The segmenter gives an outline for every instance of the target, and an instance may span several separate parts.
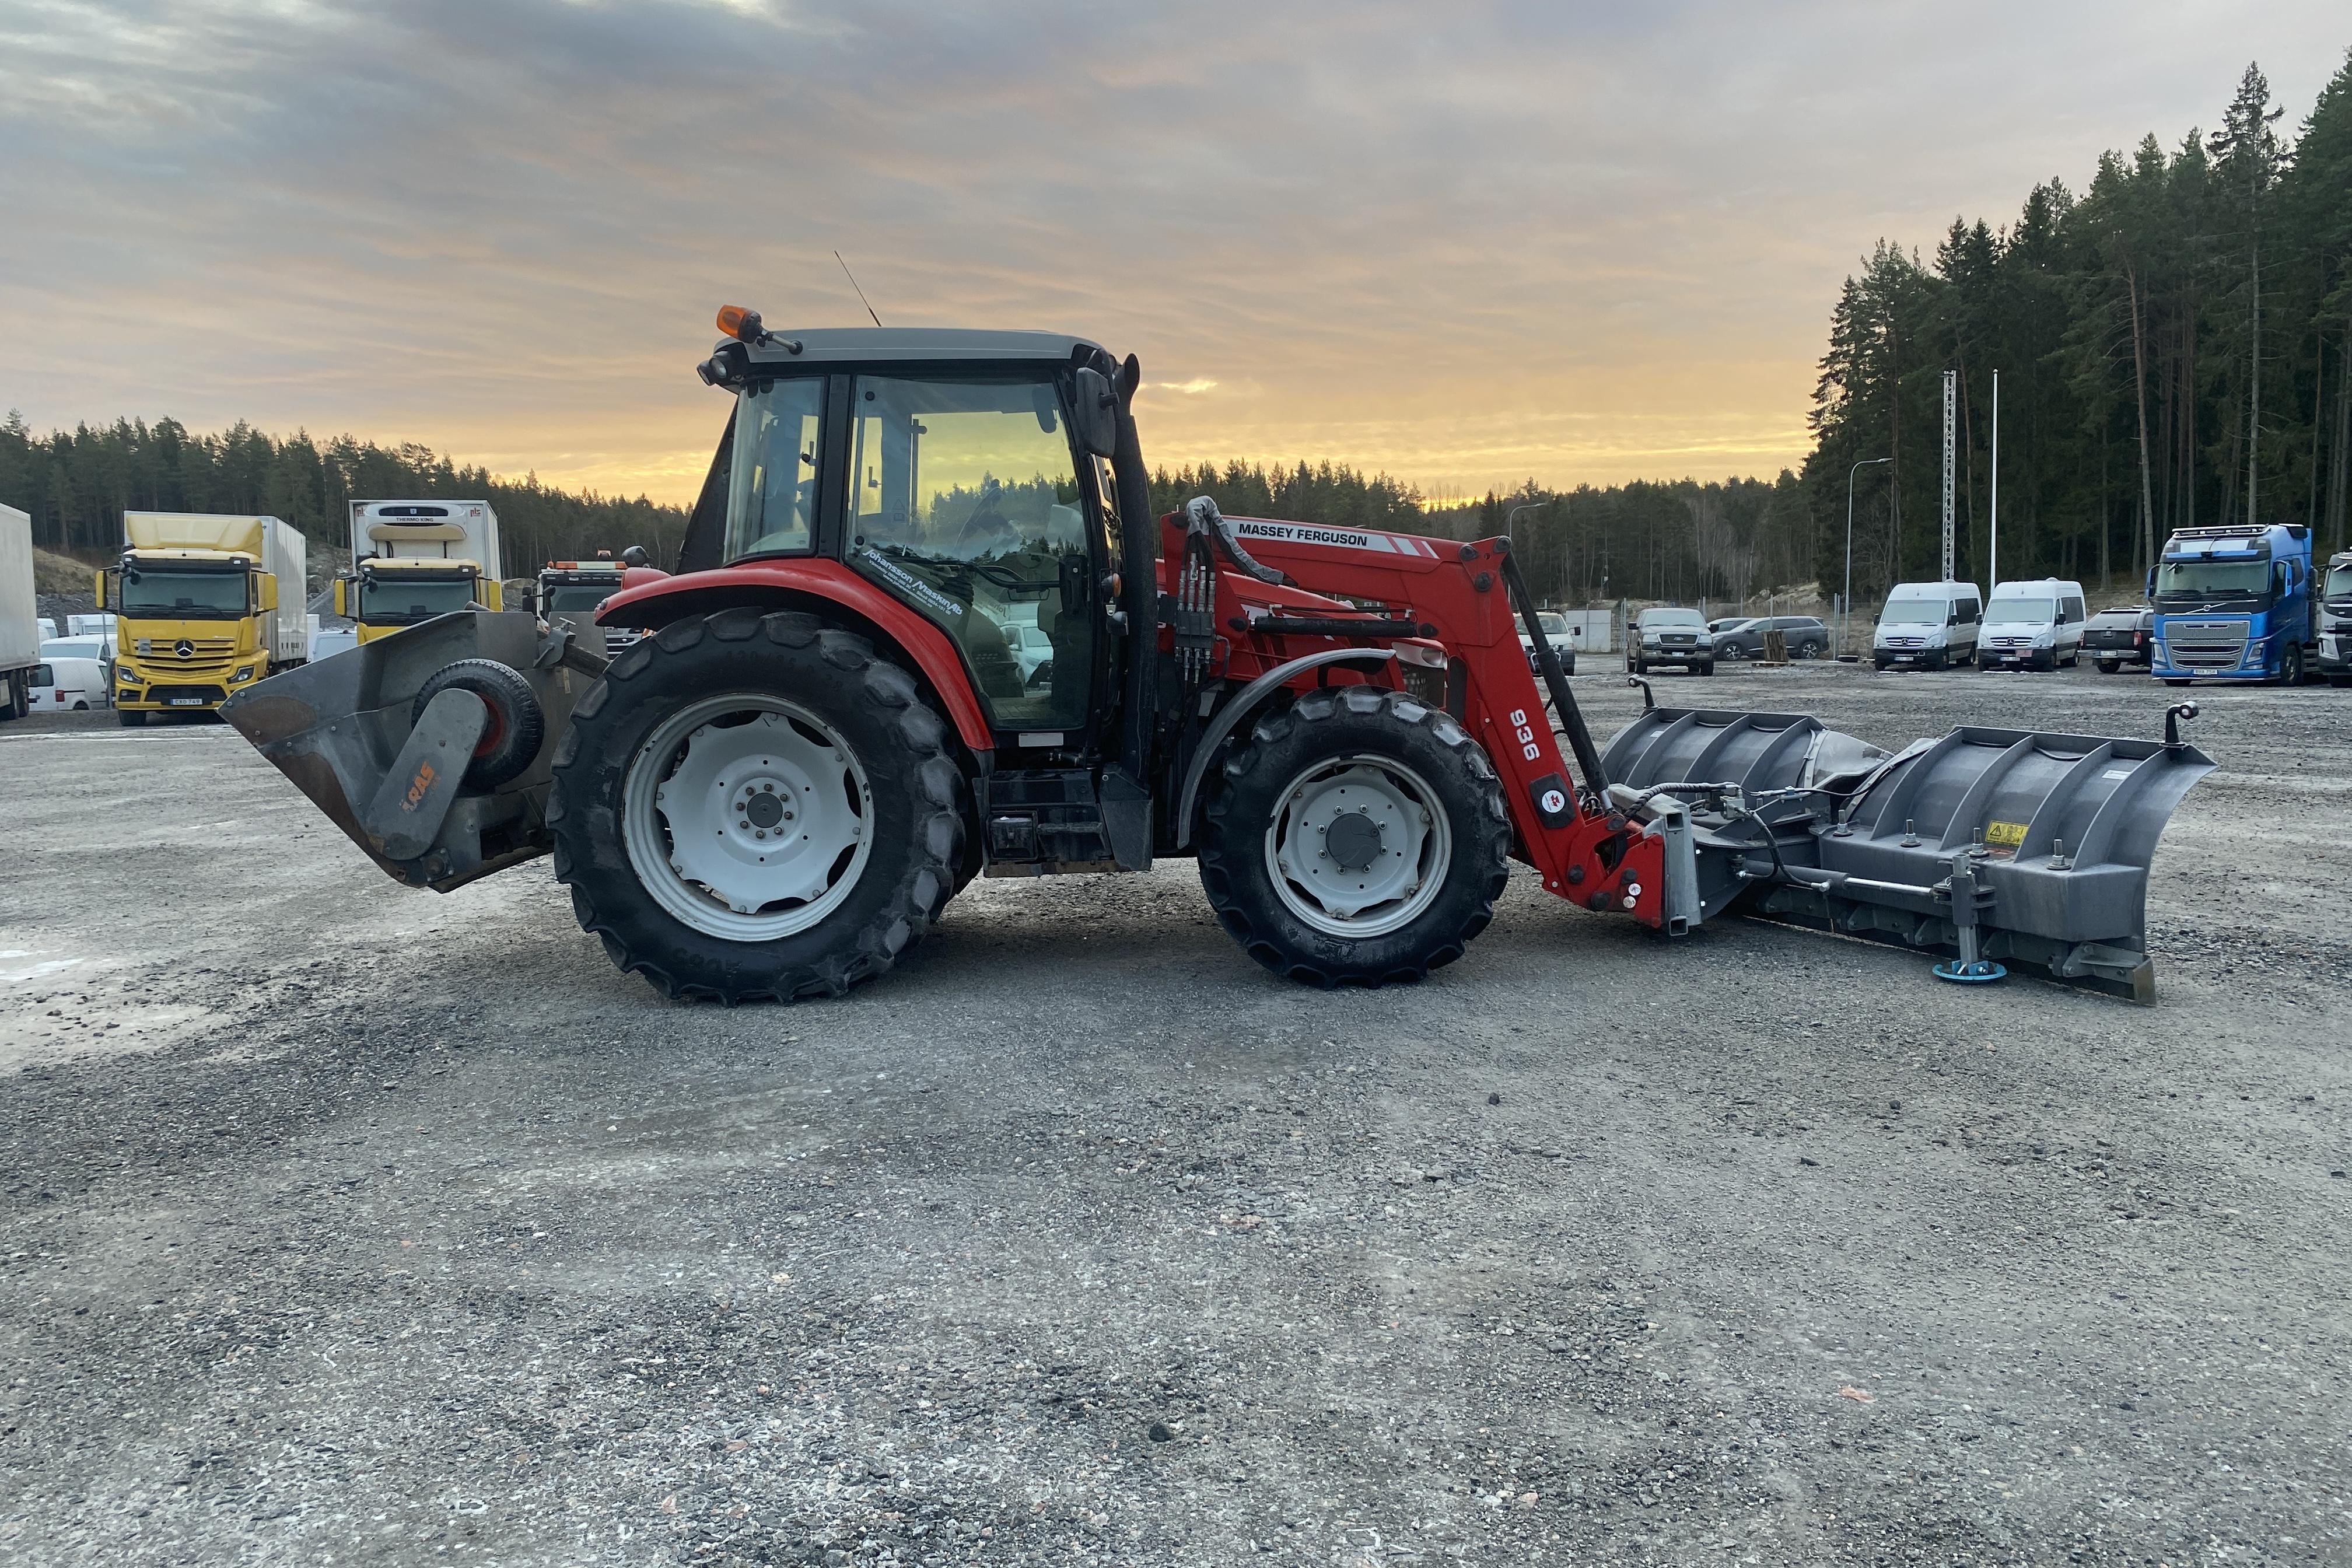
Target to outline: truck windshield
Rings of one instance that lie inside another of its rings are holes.
[[[424,618],[464,609],[475,598],[476,587],[472,578],[410,580],[364,575],[362,580],[358,618],[373,626]]]
[[[2003,597],[1990,601],[1986,613],[1985,621],[1995,624],[2040,623],[2051,621],[2055,614],[2055,600],[2046,597]]]
[[[247,573],[237,567],[205,570],[163,570],[133,566],[125,568],[121,575],[121,613],[138,618],[236,618],[247,614]]]
[[[575,612],[593,611],[611,594],[617,591],[618,584],[602,585],[562,584],[550,590],[546,609],[561,612]]]
[[[2352,601],[2352,563],[2330,568],[2326,580],[2325,597],[2332,602]]]
[[[1538,612],[1538,624],[1543,633],[1554,636],[1566,635],[1569,631],[1569,626],[1565,616],[1555,613]]]
[[[2268,597],[2272,569],[2265,560],[2231,562],[2190,561],[2163,563],[2158,574],[2157,595],[2170,609],[2189,605],[2217,605],[2223,603],[2259,605]]]
[[[1642,612],[1637,618],[1637,624],[1645,629],[1662,627],[1705,627],[1705,618],[1696,610],[1682,609],[1654,609]]]
[[[1917,599],[1893,599],[1886,603],[1881,616],[1881,624],[1887,626],[1936,626],[1943,624],[1947,617],[1945,602],[1941,600]]]

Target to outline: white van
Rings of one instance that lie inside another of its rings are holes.
[[[346,624],[338,626],[315,628],[310,631],[307,657],[310,662],[315,663],[339,653],[347,651],[357,646],[357,631],[354,626]]]
[[[33,712],[95,710],[110,706],[110,690],[104,664],[95,658],[60,658],[47,660],[34,668],[29,709]]]
[[[2077,665],[2087,616],[2083,587],[2079,582],[2050,578],[1998,583],[1986,609],[1982,636],[1982,658],[1986,668],[2053,669]]]
[[[1973,583],[1951,581],[1898,584],[1890,592],[1874,634],[1874,662],[1880,671],[1897,666],[1930,668],[1973,662],[1978,656],[1982,595]]]
[[[110,665],[117,658],[117,651],[111,637],[93,633],[46,639],[40,644],[39,656],[45,660],[86,658]]]

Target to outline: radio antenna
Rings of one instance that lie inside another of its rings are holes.
[[[851,283],[854,290],[857,292],[861,304],[865,306],[877,329],[882,326],[877,314],[874,310],[870,303],[864,295],[854,276],[836,248],[833,253]]]

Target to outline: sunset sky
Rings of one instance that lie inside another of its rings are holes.
[[[1391,472],[1440,495],[1511,485],[1769,471],[1801,458],[1814,366],[1837,284],[1881,235],[1930,251],[1955,214],[2006,223],[2036,179],[2086,183],[2099,150],[2214,124],[2250,58],[2297,120],[2352,39],[2342,0],[2123,5],[1067,5],[803,6],[769,1],[71,4],[0,0],[0,401],[40,428],[134,416],[420,442],[505,473],[680,500],[700,479],[727,405],[693,377],[719,302],[754,304],[777,326],[854,325],[866,318],[831,254],[838,247],[887,324],[1044,328],[1086,334],[1143,361],[1145,449],[1151,459],[1330,458]]]

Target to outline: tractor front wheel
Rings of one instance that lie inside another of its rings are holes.
[[[834,995],[886,970],[928,927],[952,892],[963,857],[963,784],[943,721],[906,671],[880,658],[867,640],[808,615],[741,608],[677,621],[625,649],[578,705],[558,751],[549,809],[557,878],[572,888],[576,915],[616,964],[675,998],[738,1002]]]
[[[1200,863],[1204,889],[1222,923],[1252,957],[1277,974],[1326,987],[1414,982],[1459,956],[1486,925],[1507,882],[1511,828],[1495,769],[1471,735],[1449,715],[1402,693],[1356,685],[1307,693],[1286,711],[1257,721],[1248,743],[1225,762],[1220,787],[1209,803]]]

